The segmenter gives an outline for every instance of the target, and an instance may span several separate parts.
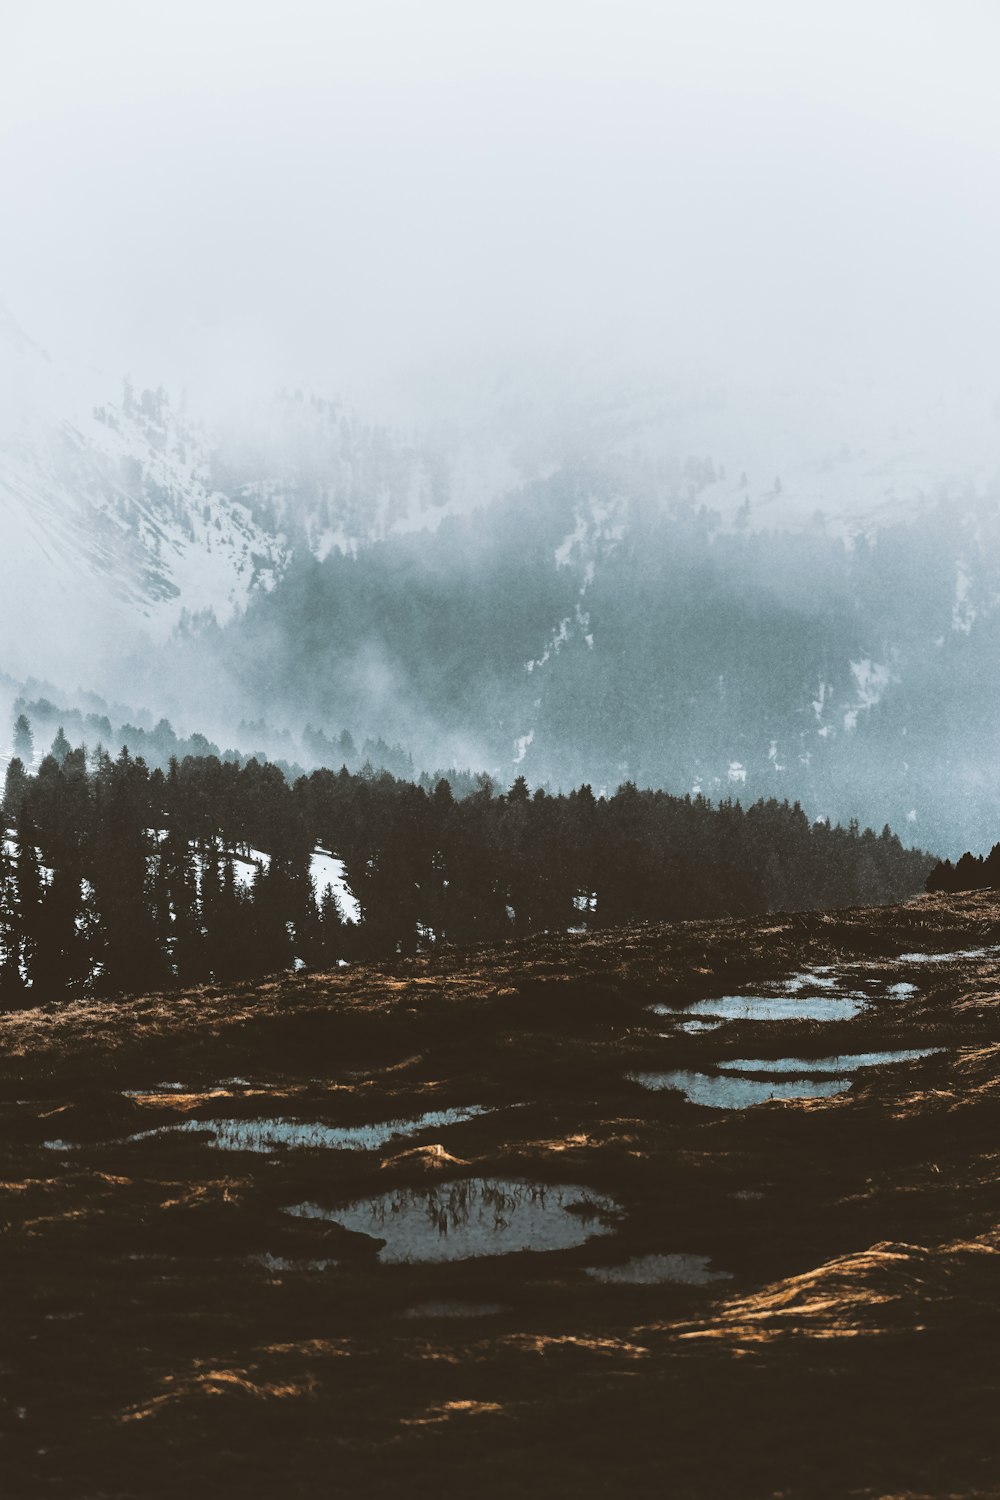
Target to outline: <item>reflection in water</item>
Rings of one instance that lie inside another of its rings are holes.
[[[858,1069],[920,1059],[941,1052],[940,1048],[915,1049],[851,1054],[815,1059],[790,1058],[760,1059],[736,1059],[720,1061],[717,1066],[724,1071],[756,1074],[794,1074],[798,1076],[816,1074],[853,1072]]]
[[[681,1021],[681,1030],[693,1029],[697,1017],[711,1017],[719,1020],[760,1021],[786,1020],[845,1021],[852,1019],[867,1008],[867,1001],[861,996],[817,996],[789,998],[759,995],[730,995],[696,1002],[679,1013],[666,1005],[656,1005],[653,1010],[662,1015],[682,1015],[693,1018],[691,1022]]]
[[[461,1123],[487,1112],[485,1106],[471,1106],[428,1112],[420,1116],[361,1125],[338,1127],[283,1118],[253,1119],[189,1119],[144,1131],[127,1138],[127,1144],[182,1134],[208,1134],[212,1138],[204,1144],[220,1149],[270,1154],[289,1149],[304,1148],[358,1150],[377,1150],[394,1138],[411,1136],[425,1130],[442,1128]],[[63,1141],[45,1142],[52,1149],[68,1149]]]
[[[486,1112],[482,1105],[428,1112],[420,1116],[361,1125],[336,1127],[287,1119],[192,1121],[168,1129],[213,1132],[212,1145],[225,1150],[247,1150],[267,1153],[290,1148],[316,1148],[358,1150],[377,1150],[395,1137],[411,1136],[427,1129],[437,1129],[464,1122]]]
[[[546,1251],[578,1247],[594,1236],[611,1232],[604,1216],[615,1213],[617,1206],[611,1199],[574,1186],[543,1186],[521,1181],[466,1179],[431,1188],[403,1188],[338,1209],[326,1209],[308,1202],[285,1210],[292,1215],[332,1220],[347,1229],[385,1240],[378,1258],[384,1263],[455,1260],[527,1250]]]
[[[849,1089],[852,1083],[849,1078],[783,1080],[707,1074],[683,1070],[667,1073],[638,1073],[629,1075],[632,1080],[647,1088],[657,1090],[677,1090],[683,1093],[691,1103],[711,1108],[740,1110],[777,1099],[814,1098],[831,1096]]]
[[[849,1021],[871,1009],[872,1002],[880,997],[899,1001],[918,994],[918,986],[908,981],[888,983],[879,975],[866,974],[864,962],[841,966],[827,965],[799,972],[786,979],[762,981],[753,993],[726,995],[704,998],[685,1006],[663,1003],[652,1005],[653,1013],[673,1020],[678,1031],[695,1032],[726,1022],[814,1021],[819,1022]],[[974,959],[1000,952],[1000,946],[937,954],[915,952],[902,955],[898,962],[917,963],[940,963]]]
[[[623,1264],[587,1268],[586,1275],[608,1284],[637,1285],[667,1283],[701,1285],[732,1278],[730,1273],[712,1269],[710,1258],[706,1256],[680,1253],[666,1254],[654,1253],[634,1258]]]

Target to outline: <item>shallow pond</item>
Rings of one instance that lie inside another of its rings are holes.
[[[678,1070],[670,1073],[638,1073],[629,1075],[634,1082],[653,1090],[677,1090],[683,1093],[691,1103],[710,1108],[739,1110],[751,1107],[776,1099],[815,1098],[832,1096],[850,1088],[852,1080],[847,1078],[781,1080],[772,1078],[749,1078],[726,1074],[714,1075],[685,1070]]]
[[[860,1069],[920,1059],[941,1052],[940,1048],[915,1049],[849,1054],[817,1059],[790,1058],[762,1059],[735,1059],[720,1061],[717,1066],[723,1071],[747,1074],[793,1074],[797,1076],[832,1073],[845,1074]]]
[[[612,1230],[604,1217],[618,1211],[613,1200],[574,1186],[543,1186],[517,1180],[467,1179],[429,1188],[402,1188],[337,1209],[326,1209],[308,1202],[285,1210],[292,1215],[330,1220],[345,1228],[386,1241],[378,1256],[383,1264],[457,1260],[525,1251],[570,1250]]]
[[[438,1129],[462,1123],[486,1112],[481,1105],[425,1112],[419,1116],[360,1125],[338,1127],[283,1118],[256,1120],[190,1120],[147,1135],[160,1134],[165,1132],[211,1132],[213,1137],[210,1144],[219,1149],[271,1153],[287,1149],[310,1148],[356,1150],[377,1150],[396,1137],[408,1137],[429,1129]]]
[[[776,1020],[843,1021],[851,1020],[867,1008],[867,1000],[858,996],[804,996],[792,998],[760,995],[730,995],[698,1001],[679,1012],[665,1005],[655,1005],[656,1014],[691,1018],[691,1022],[680,1021],[681,1029],[690,1031],[699,1018],[714,1018],[718,1021],[772,1021]],[[702,1029],[704,1021],[696,1028]]]
[[[212,1138],[204,1143],[216,1149],[272,1154],[291,1149],[333,1149],[362,1151],[379,1149],[395,1138],[405,1138],[429,1129],[441,1129],[464,1122],[487,1112],[485,1106],[472,1106],[427,1112],[415,1117],[341,1127],[284,1118],[250,1119],[188,1119],[137,1133],[127,1138],[126,1144],[184,1134],[208,1134]],[[52,1149],[68,1149],[65,1142],[52,1141],[44,1143]]]

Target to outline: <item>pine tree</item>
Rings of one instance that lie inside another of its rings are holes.
[[[29,779],[23,761],[16,756],[10,761],[6,772],[3,799],[3,821],[7,827],[14,825],[19,817],[29,785]]]
[[[78,875],[66,866],[54,870],[51,880],[43,892],[39,910],[32,979],[35,1001],[40,1004],[64,998],[81,987],[88,974],[88,967],[78,926],[82,914],[81,883]]]
[[[289,968],[293,956],[291,938],[289,931],[289,892],[287,874],[281,862],[272,857],[269,867],[259,871],[253,885],[252,902],[255,959],[258,973],[270,973]]]
[[[199,983],[208,977],[194,854],[188,840],[173,827],[159,849],[159,876],[165,895],[166,910],[160,913],[162,940],[170,956],[173,973],[178,982],[185,985]]]
[[[16,720],[14,730],[13,753],[26,765],[30,765],[34,755],[34,743],[30,723],[23,711]]]
[[[72,747],[64,732],[64,727],[60,726],[52,745],[50,753],[57,763],[62,766],[71,752]]]

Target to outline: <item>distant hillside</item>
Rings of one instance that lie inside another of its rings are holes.
[[[933,861],[903,847],[892,833],[811,824],[799,807],[773,801],[748,808],[641,791],[626,783],[613,797],[597,799],[587,784],[565,797],[531,791],[522,776],[499,797],[486,779],[462,801],[444,779],[431,790],[382,774],[319,770],[290,783],[277,767],[253,760],[242,766],[207,755],[172,761],[166,775],[129,754],[86,756],[60,737],[32,776],[18,757],[8,764],[2,805],[7,837],[0,842],[0,1002],[10,1008],[38,1000],[242,978],[301,965],[329,968],[344,959],[632,922],[890,902],[919,890]]]
[[[568,786],[583,780],[612,789],[621,782],[751,800],[775,795],[801,801],[813,816],[867,819],[952,852],[1000,825],[1000,787],[988,773],[1000,735],[1000,702],[982,686],[992,680],[1000,654],[1000,509],[996,496],[969,500],[963,513],[935,504],[851,544],[820,531],[761,533],[726,530],[708,508],[656,502],[656,486],[608,470],[563,472],[516,490],[485,512],[347,554],[293,562],[277,585],[228,626],[175,644],[183,677],[193,679],[210,661],[219,678],[262,711],[335,726],[347,722],[410,747],[417,765],[459,762]]]

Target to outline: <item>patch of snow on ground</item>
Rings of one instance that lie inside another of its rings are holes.
[[[332,891],[344,920],[353,923],[359,923],[361,919],[361,908],[347,882],[344,862],[325,849],[316,848],[311,857],[310,872],[317,898],[321,900],[324,893],[328,889]]]

